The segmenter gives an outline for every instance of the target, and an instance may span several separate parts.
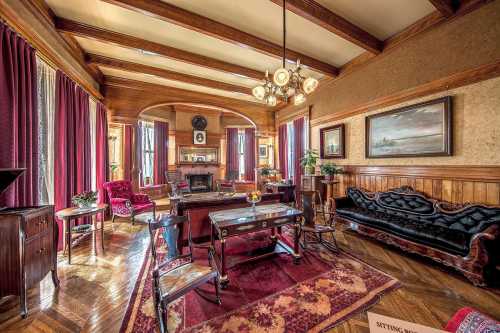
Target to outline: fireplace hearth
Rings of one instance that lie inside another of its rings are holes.
[[[205,173],[207,174],[187,174],[185,175],[186,179],[189,184],[190,188],[190,191],[195,193],[198,192],[211,192],[212,190],[213,174],[209,173]]]

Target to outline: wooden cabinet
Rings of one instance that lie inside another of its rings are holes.
[[[54,206],[41,206],[39,207],[28,207],[7,209],[0,211],[0,298],[11,294],[20,296],[21,316],[26,317],[28,312],[26,298],[27,290],[38,283],[51,271],[55,287],[59,285],[57,274],[57,253],[58,227],[54,219]]]

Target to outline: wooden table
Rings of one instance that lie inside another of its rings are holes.
[[[56,213],[56,216],[63,221],[64,236],[63,239],[63,249],[66,250],[66,246],[68,249],[68,263],[71,264],[72,235],[72,220],[84,217],[90,217],[101,213],[101,247],[104,254],[104,213],[108,206],[107,204],[100,204],[94,207],[83,209],[72,207],[61,210]],[[97,219],[92,219],[93,226],[91,231],[89,231],[79,234],[87,234],[92,233],[94,242],[93,243],[94,251],[96,254],[96,239],[97,223]]]
[[[272,233],[272,245],[269,251],[265,252],[258,250],[256,255],[250,254],[248,259],[233,263],[233,265],[249,260],[253,260],[276,253],[286,252],[292,255],[295,265],[299,263],[301,256],[299,250],[300,223],[302,219],[302,211],[296,209],[281,203],[258,206],[254,209],[250,207],[210,212],[209,216],[211,221],[211,244],[215,250],[215,239],[220,240],[220,255],[216,250],[214,256],[214,260],[220,275],[220,282],[222,287],[225,287],[229,282],[227,274],[227,259],[225,253],[225,244],[227,239],[233,237],[265,230],[271,229]],[[292,249],[279,238],[280,228],[285,225],[291,225],[295,228],[294,237],[294,244]]]
[[[334,208],[334,192],[335,194],[334,188],[340,184],[340,180],[322,180],[321,183],[325,184],[327,188],[327,192],[326,199],[324,203],[325,205],[329,206],[330,212],[334,213],[333,212]]]

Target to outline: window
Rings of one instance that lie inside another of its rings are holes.
[[[141,128],[142,138],[142,150],[143,154],[142,163],[142,176],[143,184],[146,185],[152,184],[153,182],[154,144],[154,127],[152,122],[146,122],[142,121],[140,124]]]
[[[37,102],[39,125],[38,145],[39,155],[39,177],[38,181],[39,201],[40,204],[54,204],[54,133],[55,99],[56,71],[37,56]]]
[[[238,132],[238,144],[239,164],[239,170],[238,179],[240,180],[244,179],[245,175],[245,134],[244,129],[239,129]]]
[[[295,173],[295,169],[294,162],[295,159],[294,144],[295,139],[294,134],[294,129],[293,122],[288,122],[287,125],[287,148],[286,146],[288,159],[287,162],[288,178],[292,179]]]

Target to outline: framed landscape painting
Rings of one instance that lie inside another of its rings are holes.
[[[366,117],[366,158],[401,157],[440,156],[448,156],[452,154],[452,121],[451,98],[450,96],[370,116]]]
[[[322,159],[341,158],[345,158],[345,128],[344,124],[336,125],[320,129],[320,155]]]

